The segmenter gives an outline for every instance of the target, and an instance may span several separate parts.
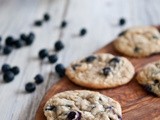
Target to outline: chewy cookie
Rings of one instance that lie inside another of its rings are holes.
[[[144,86],[144,87],[147,91],[155,94],[160,97],[160,60],[155,62],[154,62],[147,65],[138,73],[137,78],[138,82],[143,86]]]
[[[120,105],[118,102],[108,97],[97,92],[90,91],[84,90],[76,90],[74,91],[66,91],[55,95],[48,101],[47,102],[44,107],[44,113],[47,118],[47,120],[122,120],[121,106]]]
[[[82,86],[90,88],[99,89],[106,88],[110,88],[122,85],[128,83],[132,78],[135,72],[134,69],[133,65],[125,58],[123,57],[114,56],[110,54],[106,53],[101,53],[103,54],[97,54],[89,56],[86,58],[80,61],[75,62],[68,67],[66,71],[66,74],[70,80],[79,85]]]
[[[153,27],[133,27],[119,34],[119,37],[114,41],[114,45],[115,49],[123,54],[128,55],[126,56],[137,57],[141,57],[148,56],[154,54],[160,53],[160,34],[157,28]]]

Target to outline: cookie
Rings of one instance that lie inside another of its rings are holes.
[[[157,28],[153,27],[134,27],[120,33],[118,38],[114,41],[114,46],[116,50],[125,55],[133,57],[140,57],[151,56],[149,55],[160,53],[160,34]]]
[[[89,91],[85,90],[76,90],[74,91],[67,91],[59,93],[55,95],[47,101],[47,102],[44,107],[44,113],[47,118],[47,120],[122,120],[122,116],[121,107],[119,103],[111,98],[101,94],[98,92]]]
[[[89,88],[99,89],[106,88],[111,88],[125,84],[129,82],[132,78],[135,72],[133,65],[125,58],[124,57],[114,56],[110,54],[106,53],[101,53],[103,54],[97,54],[89,56],[79,61],[72,63],[66,70],[66,74],[70,80],[74,82],[75,84]]]
[[[137,77],[136,77],[138,81],[148,92],[153,93],[158,96],[160,97],[160,60],[152,63],[147,64],[143,69],[142,67],[142,69],[137,75]]]

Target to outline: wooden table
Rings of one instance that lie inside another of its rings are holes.
[[[50,87],[52,85],[59,80],[59,76],[55,73],[54,69],[55,63],[53,66],[47,62],[41,62],[37,57],[38,51],[42,48],[47,48],[51,51],[53,51],[54,42],[60,39],[65,43],[65,49],[61,51],[58,55],[59,59],[57,63],[62,63],[66,66],[74,60],[90,54],[96,50],[100,48],[114,39],[121,30],[134,25],[156,25],[160,24],[160,13],[159,9],[160,1],[158,0],[98,0],[29,0],[0,0],[0,34],[3,38],[2,42],[4,42],[5,37],[9,35],[13,35],[17,39],[21,33],[33,31],[36,35],[36,39],[33,45],[29,47],[25,47],[19,50],[15,50],[8,56],[0,55],[0,66],[4,63],[8,63],[12,65],[12,66],[17,65],[19,66],[21,71],[14,81],[10,83],[4,83],[2,77],[2,73],[0,76],[0,120],[33,120],[38,106],[42,98],[45,93]],[[45,78],[45,82],[42,84],[37,86],[35,93],[27,94],[24,90],[25,83],[33,81],[34,76],[38,73],[43,74]],[[48,23],[44,23],[42,27],[35,27],[32,25],[34,21],[41,18],[46,11],[51,15],[51,19]],[[121,17],[125,17],[127,24],[124,26],[118,26],[118,22]],[[87,28],[87,32],[86,36],[80,37],[78,35],[81,28]],[[68,23],[66,28],[62,29],[59,28],[62,20],[66,20]]]

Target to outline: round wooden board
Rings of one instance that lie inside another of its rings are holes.
[[[139,85],[134,77],[128,84],[118,87],[111,89],[96,90],[94,91],[98,91],[105,95],[106,95],[116,100],[121,104],[123,112],[123,120],[160,120],[160,98],[158,98],[148,93]],[[40,104],[36,113],[35,119],[38,120],[46,120],[46,119],[43,113],[43,108],[47,100],[57,93],[68,90],[72,90],[87,89],[76,85],[70,81],[69,81],[67,77],[63,77],[59,82],[55,84],[51,87],[43,98]],[[158,55],[153,55],[149,57],[141,58],[131,58],[127,57],[132,63],[135,67],[136,72],[140,70],[142,67],[148,63],[158,60],[160,60],[160,55],[156,54]],[[115,55],[121,55],[121,54],[115,51],[112,42],[96,52],[97,53],[111,53]],[[160,26],[156,27],[160,30]]]

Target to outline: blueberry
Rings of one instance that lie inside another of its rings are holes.
[[[42,59],[43,59],[48,56],[48,51],[45,49],[41,49],[39,52],[39,58]]]
[[[26,39],[25,41],[26,45],[31,45],[33,42],[35,38],[34,32],[33,34],[32,32],[30,33],[29,34]]]
[[[6,82],[11,82],[14,78],[14,73],[10,71],[6,71],[8,72],[5,72],[3,76],[3,80]]]
[[[111,70],[111,68],[110,67],[107,67],[103,68],[103,74],[106,76],[108,76]]]
[[[57,55],[50,55],[49,54],[48,59],[50,63],[54,63],[57,62],[58,58]]]
[[[76,111],[72,111],[68,113],[70,114],[67,115],[68,120],[80,120],[81,118],[81,113]]]
[[[61,40],[58,40],[55,44],[54,46],[56,51],[59,51],[63,49],[64,47],[64,46]]]
[[[25,87],[26,92],[31,93],[35,91],[36,87],[37,86],[33,83],[30,82],[26,84]]]
[[[10,46],[12,46],[14,41],[14,38],[12,36],[8,36],[5,41],[5,45]]]
[[[84,60],[88,63],[92,62],[97,58],[94,56],[89,56]]]
[[[62,21],[61,26],[61,28],[65,28],[67,26],[67,22],[66,21]]]
[[[65,66],[64,68],[63,64],[58,64],[55,66],[55,71],[60,75],[58,76],[63,77],[65,74]]]
[[[41,20],[37,20],[34,22],[34,26],[40,27],[41,25],[42,27],[42,21]]]
[[[35,79],[35,83],[38,84],[42,83],[44,80],[43,76],[41,74],[37,74],[34,78]]]
[[[119,25],[122,26],[126,23],[126,20],[124,18],[120,18],[119,21]]]
[[[4,73],[9,71],[10,69],[10,65],[8,64],[3,64],[1,68],[1,71]]]
[[[12,47],[8,46],[5,46],[3,49],[3,54],[6,55],[10,54],[12,51]]]
[[[113,63],[111,62],[115,63],[119,63],[120,61],[121,60],[117,57],[112,58],[109,62],[109,63]]]
[[[20,71],[19,67],[17,66],[15,66],[11,68],[11,71],[15,74],[13,75],[18,75]]]
[[[27,34],[26,36],[23,32],[20,36],[20,39],[25,41],[27,38]]]
[[[47,13],[45,13],[43,18],[45,22],[46,21],[49,21],[50,19],[50,15]]]
[[[21,40],[15,40],[13,44],[15,48],[21,48],[23,45],[23,41]]]
[[[88,31],[84,28],[83,27],[80,31],[79,35],[82,36],[84,36],[87,32]]]
[[[2,41],[2,37],[0,35],[0,43]]]

